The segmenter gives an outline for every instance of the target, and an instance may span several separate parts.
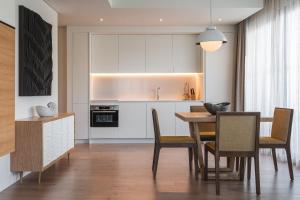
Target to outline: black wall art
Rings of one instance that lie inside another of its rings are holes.
[[[52,60],[52,25],[43,20],[40,15],[28,9],[23,6],[19,6],[19,96],[46,96],[51,95],[51,85],[53,77],[52,72],[53,61]]]

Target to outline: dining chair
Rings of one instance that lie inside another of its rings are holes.
[[[276,154],[276,149],[285,149],[286,153],[289,171],[290,179],[294,181],[293,169],[291,157],[290,145],[291,135],[293,116],[293,109],[283,108],[275,108],[274,112],[272,125],[271,132],[271,136],[267,137],[260,137],[259,140],[259,148],[268,148],[272,150],[273,161],[274,165],[275,171],[278,171],[277,161]],[[248,179],[250,179],[251,173],[251,160],[248,160],[247,167],[247,173]]]
[[[197,156],[193,156],[193,154],[196,150],[196,146],[197,146],[195,139],[189,136],[161,136],[158,115],[156,109],[152,109],[152,114],[154,130],[155,141],[154,150],[153,161],[152,165],[153,177],[156,178],[158,163],[160,151],[161,148],[188,148],[189,160],[189,170],[192,171],[192,169],[193,157],[194,157],[195,168],[198,161]]]
[[[259,139],[260,117],[260,112],[218,112],[216,118],[217,127],[216,130],[216,142],[209,142],[205,144],[205,180],[208,176],[208,152],[212,153],[215,157],[215,172],[216,190],[216,194],[219,195],[220,193],[220,157],[240,157],[243,164],[245,158],[254,158],[255,162],[256,191],[259,196],[260,192],[260,186],[259,163]],[[242,165],[241,164],[240,176],[240,180],[243,180],[244,172]]]
[[[202,123],[197,126],[200,128],[198,128],[201,141],[215,141],[215,128],[216,124],[215,123],[208,122],[206,123]],[[207,112],[206,108],[203,106],[190,106],[190,112]]]
[[[206,142],[211,141],[215,141],[216,135],[215,131],[216,127],[216,123],[214,122],[207,122],[205,123],[199,123],[198,126],[199,133],[201,141]],[[190,106],[190,112],[208,112],[205,106]],[[234,167],[234,159],[228,158],[227,161],[227,168],[223,168],[222,171],[233,171]],[[236,170],[238,171],[239,163],[238,158],[236,158],[237,162],[236,166]]]

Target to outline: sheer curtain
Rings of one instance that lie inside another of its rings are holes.
[[[291,145],[293,161],[300,167],[300,124],[299,120],[300,108],[300,0],[266,0],[264,9],[258,13],[246,20],[245,65],[245,110],[250,111],[260,111],[262,116],[271,116],[275,107],[288,107],[294,109],[294,116]],[[270,135],[270,125],[262,124],[261,135]],[[285,153],[278,151],[279,159],[286,160]]]

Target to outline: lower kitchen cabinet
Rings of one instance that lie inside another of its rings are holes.
[[[154,132],[152,116],[152,108],[156,109],[158,113],[159,122],[161,135],[166,136],[175,135],[175,106],[174,102],[150,102],[148,103],[147,104],[147,138],[154,138]]]
[[[119,127],[117,135],[118,135],[118,138],[146,138],[146,129],[145,131],[146,123],[146,104],[142,102],[130,103],[132,102],[125,103],[125,102],[119,104]]]
[[[89,105],[84,103],[79,104],[79,103],[77,104],[73,104],[73,111],[75,114],[75,122],[76,120],[75,127],[75,139],[80,140],[87,140],[89,137],[88,130],[89,132]]]
[[[11,171],[15,172],[19,172],[23,173],[25,171],[42,172],[52,165],[58,160],[70,152],[74,147],[74,113],[64,113],[53,117],[35,118],[30,118],[16,121],[16,151],[11,154]]]
[[[106,102],[101,105],[119,105],[119,127],[90,127],[90,139],[150,139],[154,138],[154,134],[152,114],[152,108],[156,109],[158,113],[161,135],[164,136],[189,135],[189,127],[187,123],[175,117],[175,112],[189,112],[191,105],[203,105],[203,103],[199,101],[166,102],[131,102]]]

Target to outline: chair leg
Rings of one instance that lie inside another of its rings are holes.
[[[259,157],[258,152],[254,158],[255,166],[255,173],[256,187],[256,191],[257,195],[260,195],[261,191],[260,193],[260,176],[259,161]]]
[[[205,169],[204,176],[205,174],[204,180],[208,180],[208,150],[206,146],[204,147],[204,151],[205,155],[204,153],[205,165]]]
[[[219,195],[220,195],[220,189],[219,174],[219,163],[220,159],[219,155],[215,155],[215,173],[216,189],[216,194]]]
[[[275,148],[272,148],[272,153],[274,166],[276,173],[278,170],[277,161],[276,152]]]
[[[243,181],[244,180],[245,166],[245,159],[246,158],[242,157],[240,159],[240,172],[239,170],[240,181]]]
[[[198,180],[199,171],[198,156],[197,151],[197,147],[195,147],[193,148],[194,154],[194,167],[195,175],[195,179]]]
[[[247,179],[250,180],[251,176],[251,162],[252,160],[251,159],[253,158],[249,157],[248,156],[247,165]]]
[[[290,178],[293,182],[294,179],[293,170],[293,166],[292,162],[291,155],[290,147],[287,147],[286,149],[286,153],[287,157],[288,165],[289,170]]]
[[[239,171],[240,159],[239,157],[236,157],[236,171],[238,172]]]
[[[153,158],[152,167],[152,171],[154,171],[155,160],[156,150],[157,146],[156,148],[156,144],[155,143],[154,148]]]
[[[156,147],[155,154],[155,160],[154,164],[153,177],[156,178],[157,169],[158,165],[159,156],[160,152],[160,147]]]
[[[189,171],[192,172],[192,166],[193,162],[192,164],[193,160],[193,148],[189,147],[188,149],[189,159]]]

